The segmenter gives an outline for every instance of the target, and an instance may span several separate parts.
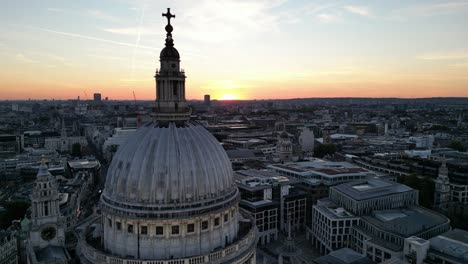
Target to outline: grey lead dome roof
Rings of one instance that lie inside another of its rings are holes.
[[[170,46],[162,49],[160,53],[160,59],[163,60],[179,60],[180,58],[179,51],[178,53],[177,49],[171,46]]]
[[[193,122],[186,122],[185,126],[177,127],[172,123],[167,127],[160,127],[155,123],[147,124],[141,127],[120,146],[112,161],[108,171],[103,196],[107,199],[120,203],[135,205],[175,204],[193,202],[220,197],[232,192],[235,187],[233,180],[231,163],[224,150],[216,139],[202,126]]]

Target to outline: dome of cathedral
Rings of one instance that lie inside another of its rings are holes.
[[[286,133],[288,132],[282,131],[281,135],[280,133],[280,138],[285,139],[289,138],[288,134]]]
[[[178,52],[174,47],[170,20],[176,16],[168,10],[162,15],[167,18],[166,35],[166,43],[160,55],[160,67],[155,76],[157,97],[152,115],[153,121],[142,126],[125,141],[117,150],[108,169],[104,188],[100,201],[101,217],[88,223],[87,230],[91,232],[92,224],[102,228],[102,232],[95,232],[97,237],[82,242],[78,248],[86,263],[231,263],[235,264],[255,263],[255,249],[258,239],[257,231],[254,220],[249,216],[239,211],[240,193],[234,181],[231,162],[218,140],[199,123],[190,121],[191,112],[185,97],[185,73],[179,69],[180,57]]]
[[[176,48],[169,46],[167,46],[161,50],[160,57],[161,60],[179,60],[180,58],[179,52],[178,52]]]
[[[177,205],[194,203],[203,200],[215,200],[230,194],[236,191],[232,173],[231,163],[226,153],[217,140],[200,124],[193,122],[185,122],[184,126],[177,126],[172,123],[163,128],[156,123],[149,123],[139,128],[124,144],[120,146],[110,165],[102,198],[117,204],[148,206],[177,204]]]

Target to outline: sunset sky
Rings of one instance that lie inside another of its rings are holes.
[[[186,86],[188,99],[202,99],[204,94],[210,94],[215,99],[258,99],[312,97],[407,97],[468,96],[468,1],[423,1],[401,0],[373,1],[253,0],[140,0],[77,0],[71,1],[52,0],[0,1],[0,99],[66,99],[79,97],[91,99],[95,91],[110,99],[132,99],[134,90],[138,100],[155,98],[154,72],[159,66],[159,52],[164,46],[166,19],[160,15],[168,6],[177,17],[173,20],[175,47],[180,51],[182,67],[188,76]]]

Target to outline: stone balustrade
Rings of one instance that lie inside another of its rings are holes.
[[[84,238],[81,239],[79,245],[81,253],[88,260],[93,263],[120,264],[196,264],[209,263],[213,264],[218,263],[225,263],[237,257],[246,257],[254,252],[253,248],[256,246],[257,240],[256,236],[257,230],[255,226],[243,237],[241,237],[238,241],[223,249],[201,256],[167,260],[137,260],[118,257],[107,254],[89,245]]]

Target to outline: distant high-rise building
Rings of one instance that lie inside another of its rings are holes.
[[[457,121],[457,128],[462,128],[463,126],[463,115],[461,114],[460,113]]]
[[[204,95],[204,104],[208,106],[211,104],[210,95],[206,94],[208,95]]]
[[[93,97],[95,102],[101,102],[101,94],[99,93],[94,93],[94,96]]]

